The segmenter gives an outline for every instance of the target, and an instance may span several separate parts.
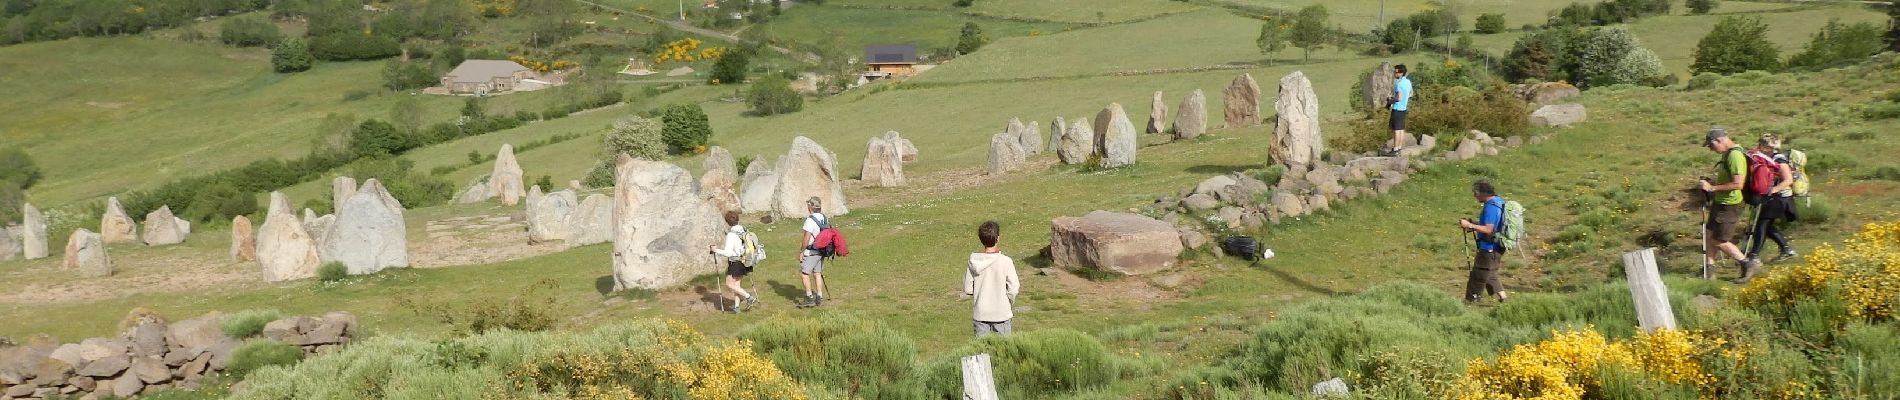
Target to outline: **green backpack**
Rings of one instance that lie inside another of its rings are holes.
[[[1514,250],[1518,248],[1519,244],[1523,239],[1524,225],[1523,219],[1525,208],[1518,202],[1505,199],[1502,211],[1503,224],[1501,230],[1492,235],[1495,242],[1505,249]]]

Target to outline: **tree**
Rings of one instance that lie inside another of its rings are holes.
[[[1552,35],[1546,35],[1541,33],[1520,37],[1506,55],[1503,61],[1506,79],[1514,82],[1527,81],[1555,81],[1559,73],[1555,63],[1558,54],[1562,51],[1561,44],[1551,43]]]
[[[1272,55],[1285,49],[1287,44],[1288,25],[1270,19],[1262,24],[1260,33],[1256,40],[1256,46],[1271,60]]]
[[[1866,58],[1883,50],[1880,27],[1865,22],[1848,25],[1841,22],[1837,18],[1830,20],[1821,30],[1814,34],[1810,42],[1802,52],[1790,56],[1786,64],[1790,67],[1817,68],[1840,62]]]
[[[727,51],[720,56],[713,66],[710,78],[712,84],[740,84],[745,81],[750,57],[750,51],[743,50]]]
[[[612,160],[615,154],[625,154],[634,158],[648,160],[662,160],[666,154],[666,146],[661,140],[662,130],[661,122],[652,119],[630,115],[617,119],[603,139],[605,149],[609,152],[608,159]]]
[[[437,84],[438,81],[429,67],[419,62],[407,62],[394,59],[387,61],[382,73],[385,83],[385,87],[391,90],[398,91],[428,87]]]
[[[1599,86],[1630,82],[1619,81],[1618,64],[1633,50],[1640,47],[1636,37],[1622,26],[1596,30],[1583,41],[1579,59],[1581,67],[1578,82],[1581,86]]]
[[[1686,0],[1685,5],[1691,12],[1692,14],[1699,15],[1707,14],[1717,7],[1720,4],[1715,0]]]
[[[706,144],[713,132],[707,116],[699,104],[693,103],[668,105],[660,110],[660,118],[664,126],[660,137],[672,153],[686,153]]]
[[[1419,41],[1419,34],[1409,18],[1403,18],[1390,21],[1382,32],[1382,42],[1386,44],[1392,53],[1405,53],[1416,49]]]
[[[961,28],[959,37],[955,49],[960,54],[969,54],[975,52],[989,41],[982,31],[981,27],[973,22],[968,22]]]
[[[36,164],[32,158],[24,149],[17,147],[11,147],[0,150],[0,185],[10,184],[19,189],[32,188],[43,176],[43,172]]]
[[[481,119],[485,117],[485,111],[483,99],[479,97],[471,97],[466,100],[464,105],[460,112],[461,115],[470,119]]]
[[[747,99],[753,113],[764,116],[795,112],[801,110],[803,105],[803,98],[789,87],[789,81],[780,76],[773,75],[754,81],[748,89]]]
[[[352,132],[350,146],[353,153],[360,157],[398,154],[408,148],[405,138],[393,124],[379,120],[371,119],[363,122]]]
[[[401,54],[400,44],[393,38],[375,34],[365,33],[358,31],[332,34],[314,37],[309,44],[309,52],[318,60],[333,61],[372,60],[396,56]]]
[[[353,115],[345,113],[329,113],[316,124],[316,133],[312,145],[314,152],[322,151],[343,152],[347,151],[352,139],[352,134],[357,124]]]
[[[1691,68],[1695,73],[1707,72],[1730,74],[1753,70],[1773,71],[1779,67],[1779,50],[1765,38],[1768,27],[1755,17],[1732,17],[1725,17],[1717,23],[1713,30],[1698,42],[1694,51]]]
[[[1608,80],[1620,84],[1640,84],[1645,85],[1657,82],[1668,73],[1660,58],[1654,52],[1642,47],[1634,47],[1618,61],[1614,70]]]
[[[1332,33],[1328,26],[1329,13],[1324,5],[1317,4],[1301,9],[1296,15],[1291,29],[1290,42],[1303,50],[1303,60],[1310,60],[1311,51],[1318,49],[1331,42]]]
[[[1488,13],[1486,14],[1481,14],[1477,19],[1473,28],[1479,33],[1484,34],[1493,34],[1502,32],[1505,28],[1506,23],[1503,14],[1499,13]]]
[[[296,39],[290,39],[279,43],[272,51],[272,64],[274,72],[283,73],[292,73],[305,71],[311,68],[314,60],[311,53],[302,40]]]
[[[221,20],[219,39],[224,44],[241,47],[249,47],[270,46],[282,40],[282,35],[276,25],[257,17],[229,17]]]
[[[390,115],[391,122],[400,129],[413,135],[422,129],[425,110],[419,100],[410,96],[406,96],[392,105]]]

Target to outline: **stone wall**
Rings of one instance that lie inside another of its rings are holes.
[[[230,362],[242,339],[225,336],[219,326],[225,317],[216,311],[195,318],[169,323],[156,316],[136,312],[122,324],[129,326],[119,336],[91,338],[74,343],[61,343],[47,336],[37,336],[16,344],[0,342],[0,390],[0,399],[41,399],[54,397],[88,399],[112,396],[124,398],[171,388],[195,389],[205,378],[218,375]],[[345,312],[332,312],[319,317],[290,317],[267,323],[260,336],[300,347],[307,356],[328,353],[349,342],[357,327],[357,317]]]

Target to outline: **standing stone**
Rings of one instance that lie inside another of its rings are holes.
[[[1050,126],[1050,131],[1046,142],[1044,151],[1051,152],[1056,152],[1060,149],[1066,127],[1067,127],[1063,118],[1059,116],[1055,117]]]
[[[338,205],[334,223],[319,242],[319,255],[322,260],[340,262],[348,267],[350,274],[356,275],[374,273],[387,268],[408,267],[406,231],[402,205],[392,197],[378,180],[372,178],[365,181],[360,189],[346,202]]]
[[[0,261],[10,261],[21,257],[23,243],[19,236],[23,236],[23,232],[17,233],[17,227],[0,227]]]
[[[621,154],[616,163],[613,216],[613,274],[615,291],[633,288],[658,289],[682,283],[697,275],[719,271],[718,266],[704,253],[723,237],[724,224],[715,208],[699,200],[692,177],[685,170],[669,163],[634,159]]]
[[[780,159],[775,170],[778,174],[777,187],[773,196],[773,211],[782,216],[798,216],[807,214],[806,200],[812,197],[820,197],[823,211],[828,215],[844,215],[848,213],[837,167],[836,156],[814,141],[803,136],[797,136],[786,156]]]
[[[281,192],[274,191],[269,194],[269,200],[266,212],[264,215],[268,216],[275,213],[294,214],[295,212],[292,208],[286,195]]]
[[[1381,62],[1377,68],[1369,72],[1363,81],[1361,99],[1366,110],[1381,110],[1388,107],[1387,102],[1391,99],[1396,79],[1393,66],[1390,62]]]
[[[1082,217],[1059,217],[1052,222],[1050,254],[1057,267],[1092,268],[1122,275],[1141,275],[1161,270],[1173,265],[1183,248],[1179,230],[1168,223],[1136,214],[1093,211]]]
[[[230,260],[234,262],[252,261],[256,259],[256,242],[251,221],[244,214],[233,217],[229,254]]]
[[[1206,133],[1207,127],[1206,99],[1202,90],[1196,89],[1189,94],[1181,103],[1176,112],[1173,128],[1175,139],[1191,139]]]
[[[578,204],[573,212],[569,214],[567,222],[569,237],[563,241],[568,248],[612,241],[614,232],[612,216],[613,208],[613,202],[608,196],[600,194],[591,194]]]
[[[902,162],[915,162],[918,155],[918,150],[912,142],[904,138],[897,131],[887,131],[884,136],[884,140],[890,142],[897,148]]]
[[[168,205],[147,214],[144,225],[144,243],[149,246],[157,246],[181,243],[185,240],[186,234],[178,223],[179,219],[173,215]]]
[[[990,175],[1002,175],[1020,166],[1026,159],[1015,134],[1008,132],[1003,132],[992,135],[988,152],[986,172]]]
[[[529,203],[527,211],[527,225],[530,244],[560,240],[565,241],[572,235],[570,221],[570,217],[577,208],[577,194],[569,189],[546,194]],[[538,185],[533,189],[538,192]]]
[[[1164,102],[1162,91],[1155,91],[1152,96],[1151,103],[1151,110],[1147,124],[1145,128],[1145,133],[1164,133],[1166,130],[1166,117],[1168,110]]]
[[[1269,141],[1270,164],[1277,162],[1287,166],[1289,170],[1302,170],[1322,161],[1324,145],[1320,130],[1319,102],[1312,90],[1311,82],[1298,70],[1280,79],[1280,95],[1275,104],[1277,115],[1273,138]]]
[[[1580,104],[1557,104],[1541,106],[1529,116],[1531,124],[1538,127],[1567,127],[1585,120],[1587,116],[1586,108]]]
[[[524,197],[523,202],[528,210],[532,210],[540,200],[546,197],[540,185],[536,184],[531,186]]]
[[[702,162],[702,169],[704,173],[700,181],[700,191],[706,199],[722,211],[740,211],[740,200],[736,187],[739,182],[739,175],[734,158],[725,148],[714,146],[708,150],[707,156]]]
[[[498,196],[504,205],[516,205],[524,194],[524,173],[517,161],[511,144],[503,144],[498,151],[493,168],[488,181],[490,196]]]
[[[469,204],[482,202],[493,197],[493,193],[490,189],[487,181],[485,179],[475,181],[468,185],[465,190],[455,197],[458,204]]]
[[[1095,153],[1094,134],[1090,125],[1086,119],[1077,119],[1061,136],[1061,144],[1057,150],[1059,159],[1065,164],[1073,165],[1084,163]]]
[[[1032,121],[1025,125],[1025,130],[1019,133],[1019,148],[1023,150],[1026,156],[1040,154],[1043,150],[1043,142],[1040,130],[1039,123],[1035,121]]]
[[[311,209],[306,208],[304,211],[304,217],[302,225],[309,236],[316,240],[320,247],[322,241],[334,225],[336,218],[335,214],[326,214],[318,217]]]
[[[256,230],[256,259],[259,264],[262,278],[268,282],[275,282],[313,277],[320,262],[316,241],[297,217],[286,210],[279,210],[275,207],[265,216],[264,223]],[[280,194],[273,192],[273,198]]]
[[[23,208],[23,231],[20,239],[23,247],[23,257],[29,260],[49,257],[47,228],[44,216],[39,210],[29,203],[24,203]]]
[[[338,176],[333,178],[332,197],[332,204],[340,204],[348,200],[357,191],[357,182],[354,178],[346,176]]]
[[[1239,128],[1259,125],[1261,121],[1259,102],[1260,96],[1260,90],[1255,80],[1248,74],[1242,74],[1234,79],[1226,88],[1223,93],[1224,101],[1224,128]]]
[[[101,219],[100,235],[106,243],[123,243],[137,241],[136,224],[126,213],[117,197],[109,197],[106,209]]]
[[[1138,134],[1120,103],[1111,103],[1096,115],[1096,126],[1102,129],[1094,134],[1102,168],[1116,168],[1131,165],[1136,161],[1136,150],[1138,146]]]
[[[82,277],[101,277],[110,275],[112,271],[111,265],[102,236],[82,228],[74,231],[69,238],[64,254],[63,269],[77,269]]]
[[[861,179],[868,187],[898,187],[906,184],[900,150],[896,144],[879,137],[873,137],[868,140],[865,158],[861,167]]]
[[[755,156],[747,167],[741,181],[739,194],[741,211],[747,213],[767,212],[773,209],[773,197],[777,188],[778,182],[777,174],[763,156]]]
[[[1669,300],[1668,291],[1660,276],[1655,259],[1655,248],[1644,249],[1623,254],[1621,258],[1635,307],[1639,325],[1644,332],[1652,332],[1658,329],[1676,329],[1676,323]]]
[[[1019,137],[1028,131],[1028,127],[1017,117],[1011,117],[1007,123],[1004,132],[1010,134],[1014,140],[1020,141]]]

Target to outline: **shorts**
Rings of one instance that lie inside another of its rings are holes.
[[[1710,206],[1709,213],[1709,219],[1705,224],[1710,239],[1720,243],[1735,243],[1743,228],[1739,222],[1744,213],[1745,206],[1741,204],[1729,205],[1715,204]]]
[[[1758,219],[1766,221],[1792,221],[1796,220],[1795,208],[1792,197],[1775,196],[1767,199],[1758,206]]]
[[[816,255],[803,255],[800,260],[800,273],[809,275],[822,273],[824,258]]]
[[[1407,114],[1407,110],[1392,110],[1389,121],[1389,129],[1396,131],[1405,129],[1405,119]]]
[[[1010,334],[1012,330],[1011,321],[1006,321],[995,322],[977,321],[973,320],[973,330],[975,335],[979,337],[986,336],[992,334],[1004,335],[1006,336]]]
[[[736,261],[727,261],[726,275],[736,278],[742,278],[749,274],[752,270],[752,268],[745,266],[742,262]]]

